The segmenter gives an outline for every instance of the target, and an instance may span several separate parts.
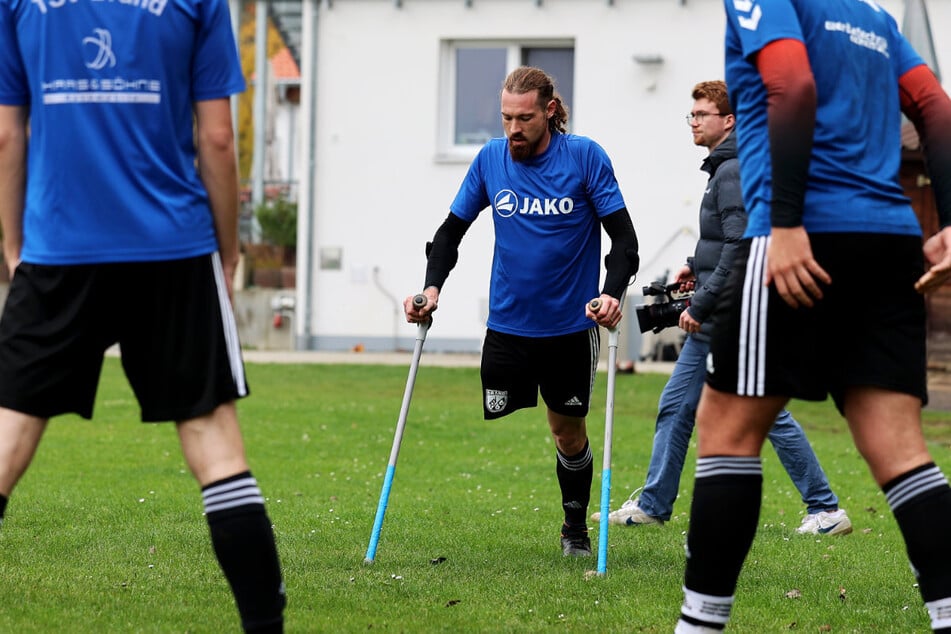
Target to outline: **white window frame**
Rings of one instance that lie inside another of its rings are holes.
[[[458,79],[456,75],[456,51],[461,48],[489,48],[506,50],[506,74],[521,65],[523,48],[562,48],[575,50],[575,40],[560,38],[546,39],[522,39],[516,40],[508,39],[447,39],[441,41],[437,133],[437,145],[436,158],[437,162],[471,162],[483,144],[455,144],[456,87]]]

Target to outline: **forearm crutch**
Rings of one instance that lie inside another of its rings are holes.
[[[608,542],[608,533],[610,506],[614,398],[617,369],[617,351],[619,339],[619,323],[608,329],[608,374],[607,378],[603,460],[600,505],[600,521],[598,541],[597,574],[602,577],[606,574]],[[589,307],[592,312],[598,312],[601,306],[601,300],[597,298],[589,301]],[[621,303],[623,308],[624,297],[622,294]]]
[[[429,320],[418,324],[413,356],[405,388],[401,407],[391,450],[369,543],[365,558],[365,564],[372,564],[374,560],[391,489],[400,448],[412,396],[422,350],[428,330],[433,322]],[[417,294],[413,299],[413,303],[416,308],[420,308],[426,305],[427,299],[425,295]]]

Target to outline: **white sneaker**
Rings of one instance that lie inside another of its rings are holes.
[[[852,533],[852,524],[846,513],[842,508],[832,512],[822,511],[816,514],[809,514],[804,517],[801,524],[795,531],[799,534],[826,535],[842,535]]]
[[[610,524],[629,526],[654,524],[663,525],[665,521],[646,514],[638,505],[639,498],[634,498],[626,500],[619,509],[610,512],[608,516],[608,520]],[[601,512],[596,512],[591,515],[592,520],[599,521],[601,516]]]

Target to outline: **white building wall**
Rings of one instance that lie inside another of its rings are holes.
[[[416,330],[402,320],[401,300],[421,288],[425,265],[423,246],[444,219],[469,162],[438,159],[441,41],[460,38],[567,39],[575,41],[575,103],[570,104],[572,132],[595,138],[610,154],[639,238],[642,268],[631,294],[667,269],[675,270],[692,251],[705,175],[698,170],[706,150],[693,146],[684,117],[693,103],[689,94],[695,82],[722,77],[724,15],[720,0],[542,0],[470,0],[402,0],[400,8],[394,0],[305,0],[304,39],[316,37],[316,94],[308,94],[309,58],[303,60],[302,138],[308,138],[308,104],[315,103],[315,161],[311,187],[302,187],[301,213],[314,206],[313,225],[302,219],[301,230],[310,230],[314,261],[311,278],[299,275],[298,348],[348,349],[359,344],[372,351],[411,347]],[[445,285],[426,347],[431,350],[478,350],[484,331],[493,236],[490,216],[485,212],[469,231],[461,246],[459,263]],[[951,74],[951,0],[928,0],[940,68]],[[338,270],[321,269],[320,258],[340,255]],[[664,57],[660,66],[635,63],[635,55]],[[901,0],[881,3],[901,21]],[[316,33],[310,32],[312,12],[316,10]],[[306,165],[306,143],[298,165]]]
[[[295,181],[299,174],[297,163],[301,154],[301,138],[298,131],[300,123],[299,105],[281,98],[282,87],[272,83],[267,117],[268,131],[268,142],[265,180],[278,182]]]

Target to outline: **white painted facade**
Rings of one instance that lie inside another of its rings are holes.
[[[299,105],[287,100],[285,96],[288,84],[276,82],[269,74],[269,98],[266,121],[267,126],[265,155],[264,159],[265,169],[264,182],[274,182],[295,181],[299,174],[297,163],[301,155],[301,138],[297,131],[300,123]]]
[[[706,177],[698,169],[706,150],[693,146],[684,117],[693,103],[689,94],[695,82],[723,77],[723,10],[722,0],[304,0],[301,123],[300,194],[296,346],[303,349],[344,350],[361,344],[368,350],[411,349],[415,330],[402,319],[401,299],[420,290],[425,267],[424,246],[446,215],[473,154],[447,157],[441,135],[444,128],[445,41],[464,39],[560,40],[573,42],[575,54],[574,103],[570,103],[572,132],[595,138],[609,153],[639,238],[642,268],[630,294],[639,302],[640,288],[668,269],[675,271],[693,251],[699,204]],[[427,350],[478,350],[484,332],[493,237],[491,215],[483,212],[462,243],[459,262],[445,286],[427,343]],[[951,68],[951,0],[927,0],[939,65],[947,81]],[[888,0],[881,4],[901,21],[902,0]],[[626,332],[636,340],[633,310],[629,304]],[[639,63],[635,58],[661,57],[661,64]],[[312,164],[306,148],[315,147]]]

